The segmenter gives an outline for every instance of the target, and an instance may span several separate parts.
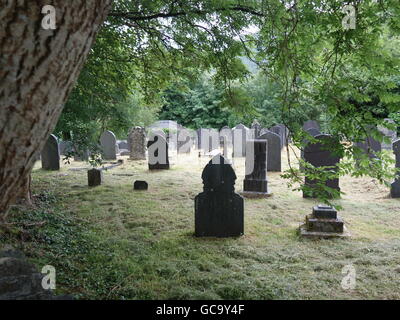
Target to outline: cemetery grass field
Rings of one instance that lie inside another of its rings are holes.
[[[1,230],[0,242],[13,244],[24,251],[37,266],[52,265],[56,267],[57,293],[70,293],[78,298],[95,299],[400,299],[400,200],[388,198],[388,189],[369,178],[342,178],[340,183],[345,195],[336,202],[343,206],[342,216],[352,235],[351,239],[316,240],[300,239],[296,231],[316,201],[302,198],[301,193],[290,191],[279,173],[268,173],[272,198],[245,200],[245,235],[239,238],[227,239],[194,238],[194,198],[202,189],[201,172],[209,158],[198,159],[196,152],[190,156],[180,156],[171,170],[148,172],[146,161],[129,161],[125,156],[123,165],[104,172],[104,185],[88,189],[86,170],[71,172],[70,168],[89,167],[85,162],[72,162],[68,165],[63,164],[60,172],[47,172],[40,169],[40,162],[36,163],[32,176],[32,188],[35,200],[35,207],[16,206],[12,210],[8,227]],[[356,269],[356,289],[347,291],[341,288],[342,268],[351,263]],[[238,159],[234,165],[237,176],[236,191],[241,191],[244,177],[244,159]],[[149,191],[133,191],[133,180],[147,180]],[[286,154],[282,154],[283,166],[287,168]]]

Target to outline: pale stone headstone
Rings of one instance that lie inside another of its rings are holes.
[[[250,132],[248,128],[242,124],[239,124],[232,129],[233,141],[233,156],[236,157],[245,157],[246,155],[246,147],[247,139],[249,139]]]
[[[261,128],[262,130],[260,123],[256,120],[258,119],[254,119],[252,124],[251,127],[252,131],[252,135],[253,139],[257,139],[260,134]]]
[[[202,178],[204,186],[203,191],[195,197],[195,235],[199,237],[236,237],[242,235],[244,231],[244,203],[243,198],[234,192],[234,187],[236,175],[228,160],[221,155],[217,155],[207,164],[203,171]]]
[[[48,139],[44,147],[41,152],[41,156],[42,168],[45,170],[59,170],[60,168],[60,157],[58,143],[57,138],[52,134],[51,134]]]
[[[260,136],[258,139],[264,139],[268,141],[267,164],[267,171],[280,172],[282,171],[281,166],[281,139],[279,135],[273,132],[269,131]]]
[[[103,154],[105,160],[116,160],[117,150],[116,138],[113,132],[107,130],[107,131],[103,132],[103,133],[100,138],[100,142]]]
[[[146,136],[145,129],[142,127],[137,126],[132,128],[131,129],[128,135],[128,150],[130,150],[130,159],[135,160],[145,160],[146,158]]]
[[[177,153],[180,154],[189,154],[191,151],[193,145],[192,134],[191,130],[184,128],[183,128],[178,131],[177,140]]]
[[[148,152],[148,162],[149,170],[169,169],[170,167],[168,152],[168,144],[165,138],[162,134],[154,134],[151,135],[147,144]]]

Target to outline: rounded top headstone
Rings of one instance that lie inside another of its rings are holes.
[[[235,181],[237,177],[229,161],[219,154],[212,158],[209,162],[205,167],[202,173],[202,178],[204,186],[204,191],[225,192],[234,192],[234,187]]]

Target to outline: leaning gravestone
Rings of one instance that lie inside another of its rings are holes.
[[[281,166],[281,140],[279,135],[273,132],[268,131],[261,136],[260,135],[258,139],[264,139],[268,141],[267,164],[267,171],[280,172],[282,171]]]
[[[396,171],[400,169],[400,138],[393,143],[393,151],[395,155],[396,160],[395,169],[396,169],[395,178],[394,182],[391,185],[391,189],[390,193],[392,198],[400,198],[400,171]]]
[[[250,140],[247,142],[246,165],[246,169],[245,178],[243,184],[243,192],[241,193],[243,196],[251,198],[266,197],[270,195],[268,188],[268,182],[266,173],[267,171],[267,157],[268,141],[263,139],[259,139],[255,140]]]
[[[100,138],[100,142],[103,154],[105,160],[116,160],[117,149],[116,148],[117,144],[116,143],[116,138],[113,132],[107,130],[107,131],[103,132],[103,133]]]
[[[244,202],[242,197],[234,192],[234,187],[236,176],[232,167],[222,155],[216,155],[205,167],[202,174],[202,178],[204,186],[203,191],[195,197],[195,235],[199,237],[236,237],[242,235],[244,231]]]
[[[247,140],[249,137],[249,128],[248,128],[242,124],[239,124],[232,129],[233,141],[233,156],[236,157],[245,157],[246,155],[246,144]]]
[[[166,140],[163,135],[159,134],[154,134],[149,140],[147,145],[148,151],[148,162],[149,170],[155,170],[170,169],[170,166],[168,152],[168,144]]]
[[[338,143],[331,135],[321,134],[314,137],[318,142],[307,144],[304,150],[304,160],[312,165],[317,168],[323,167],[327,167],[323,171],[337,172],[338,168],[337,167],[340,161],[340,157],[336,155],[331,151]],[[316,196],[313,190],[317,185],[319,181],[311,179],[306,176],[305,179],[305,185],[312,189],[310,190],[303,190],[303,198],[315,198]],[[339,178],[332,179],[325,180],[325,185],[336,190],[340,191],[339,184]]]
[[[130,150],[130,159],[133,160],[145,160],[146,158],[146,138],[145,129],[142,127],[137,126],[132,128],[131,129],[128,135],[128,150]]]
[[[60,157],[57,139],[53,134],[51,134],[48,139],[44,147],[41,152],[42,169],[46,170],[59,170],[60,168]]]

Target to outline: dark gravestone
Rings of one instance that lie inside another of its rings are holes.
[[[61,155],[65,155],[69,154],[73,152],[73,145],[71,141],[60,141],[59,146],[59,154]]]
[[[149,140],[147,144],[148,152],[148,162],[149,170],[169,169],[170,168],[168,152],[168,144],[165,138],[160,134],[154,134]]]
[[[338,168],[337,167],[340,161],[340,157],[332,152],[331,150],[337,146],[339,142],[330,135],[321,134],[316,136],[315,138],[318,142],[307,144],[304,150],[304,160],[312,165],[317,168],[324,167],[328,167],[323,170],[337,173]],[[315,188],[319,181],[310,179],[306,175],[305,180],[305,185],[311,188],[311,190],[303,190],[303,198],[312,198],[316,197],[316,196],[312,189]],[[329,179],[324,182],[326,186],[340,191],[339,184],[339,178],[335,178],[333,179]]]
[[[91,187],[98,186],[102,184],[103,177],[102,170],[97,169],[93,168],[93,169],[88,170],[87,175],[88,173],[88,186]]]
[[[254,120],[251,126],[253,139],[257,139],[260,134],[261,128],[261,126],[259,122],[255,119]]]
[[[134,190],[148,190],[148,183],[146,181],[136,180],[134,183]]]
[[[244,231],[244,202],[242,197],[234,192],[234,187],[236,176],[232,167],[224,157],[217,155],[205,167],[202,174],[202,178],[204,186],[203,191],[195,197],[195,235],[199,237],[234,237],[242,235]]]
[[[48,139],[41,153],[42,168],[45,170],[59,170],[60,168],[60,157],[57,139],[53,134],[51,134]]]
[[[314,137],[321,134],[321,133],[318,129],[314,128],[310,128],[306,130],[305,130],[307,134],[313,137]],[[301,149],[300,154],[301,152],[301,159],[304,160],[304,149]],[[303,144],[305,144],[305,146],[308,142],[309,141],[307,137],[303,140]],[[303,171],[304,169],[302,165],[302,163],[300,163],[299,167],[300,171]]]
[[[279,135],[273,132],[267,131],[267,132],[260,136],[259,135],[259,139],[264,139],[268,141],[267,164],[267,171],[280,172],[281,172],[281,140]]]
[[[397,170],[400,170],[400,138],[393,143],[393,144],[392,148],[395,155],[396,161],[395,167],[396,171],[395,178],[394,182],[391,185],[391,197],[394,198],[400,198],[400,172]]]
[[[368,155],[369,158],[372,159],[377,158],[376,152],[378,152],[382,151],[382,148],[381,143],[370,136],[369,136],[362,142],[356,142],[355,145],[356,147],[361,148],[362,152]]]
[[[284,146],[284,141],[283,137],[285,133],[284,132],[283,127],[282,129],[281,125],[275,125],[269,129],[269,131],[274,133],[278,135],[280,138],[280,148],[282,149]]]
[[[247,142],[246,165],[246,169],[245,178],[243,184],[243,191],[242,195],[248,197],[260,197],[269,196],[268,188],[267,171],[267,152],[269,148],[267,140],[258,139],[256,140],[250,140]]]
[[[304,237],[318,238],[347,237],[351,234],[346,230],[343,219],[337,214],[337,210],[333,207],[325,205],[319,205],[314,207],[311,215],[306,215],[306,223],[300,227],[300,234]]]

